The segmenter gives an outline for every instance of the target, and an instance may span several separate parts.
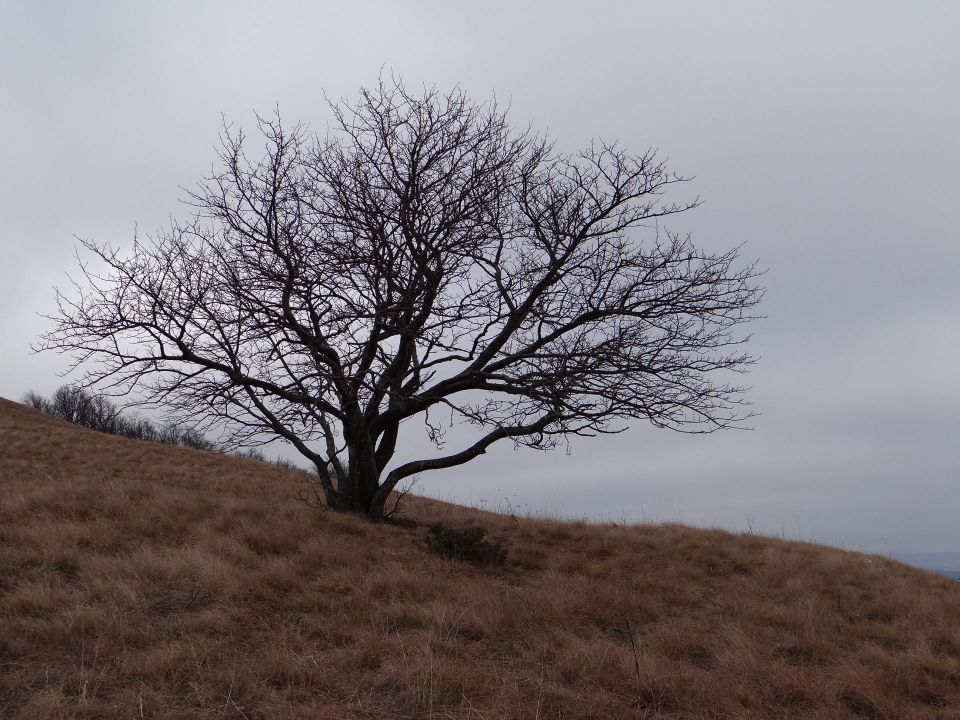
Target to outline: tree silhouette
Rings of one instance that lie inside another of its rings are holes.
[[[266,151],[251,160],[243,132],[225,126],[219,156],[221,165],[188,196],[195,213],[124,253],[104,244],[82,241],[103,270],[86,265],[71,297],[58,292],[59,312],[38,347],[71,352],[85,368],[84,383],[113,389],[229,429],[238,442],[273,436],[285,439],[314,464],[328,505],[380,519],[390,491],[406,476],[467,463],[500,439],[533,448],[550,448],[566,436],[618,432],[633,418],[680,430],[702,432],[733,426],[745,417],[742,387],[729,384],[729,371],[741,372],[753,361],[740,347],[748,338],[740,330],[761,296],[755,265],[737,267],[738,251],[707,254],[685,237],[659,229],[657,219],[689,210],[698,202],[667,203],[663,191],[685,179],[670,173],[652,151],[636,156],[613,144],[595,143],[575,154],[560,153],[549,139],[528,129],[516,131],[495,103],[472,103],[461,90],[410,92],[399,81],[382,81],[353,102],[331,103],[335,121],[327,137],[313,136],[303,124],[286,129],[278,117],[258,119]],[[438,454],[391,467],[404,420],[421,417]],[[473,443],[445,453],[438,412],[475,427]]]

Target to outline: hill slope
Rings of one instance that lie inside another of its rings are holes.
[[[412,500],[405,524],[373,526],[359,519],[310,509],[295,498],[302,476],[259,463],[95,434],[0,399],[0,717],[7,718],[615,718],[960,718],[960,585],[887,560],[812,545],[674,526],[610,526],[508,518],[421,500]],[[481,567],[437,556],[426,545],[427,524],[480,525],[510,548],[503,567]]]

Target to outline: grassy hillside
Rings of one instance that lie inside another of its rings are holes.
[[[310,509],[296,499],[299,474],[244,460],[95,434],[0,399],[0,719],[55,718],[508,718],[545,719],[606,718],[960,718],[960,584],[889,561],[807,544],[682,527],[595,525],[502,517],[419,499],[409,503],[406,523],[375,526],[358,519]],[[429,524],[438,521],[454,526],[478,525],[509,548],[505,565],[482,567],[436,555],[426,543]]]

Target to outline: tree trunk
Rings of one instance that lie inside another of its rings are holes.
[[[367,518],[372,522],[380,522],[384,520],[384,515],[387,495],[377,492],[371,500],[370,504],[367,510]]]
[[[335,510],[363,515],[375,522],[382,520],[383,516],[384,503],[376,500],[378,495],[380,475],[372,443],[353,442],[348,445],[348,461],[345,471],[345,477],[339,477],[336,501],[330,505]]]

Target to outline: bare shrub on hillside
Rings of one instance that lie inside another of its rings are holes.
[[[126,413],[107,397],[76,386],[63,385],[48,399],[35,391],[28,391],[22,399],[22,403],[58,418],[89,429],[123,437],[168,445],[174,445],[223,454],[228,454],[256,461],[269,463],[285,469],[300,469],[292,462],[283,458],[270,459],[258,448],[232,450],[208,438],[196,428],[184,427],[175,423],[156,424],[138,415]]]
[[[452,527],[437,523],[428,528],[428,545],[434,552],[447,558],[469,562],[480,565],[501,565],[506,561],[507,549],[502,543],[486,539],[487,532],[485,528],[477,525],[462,527]]]

